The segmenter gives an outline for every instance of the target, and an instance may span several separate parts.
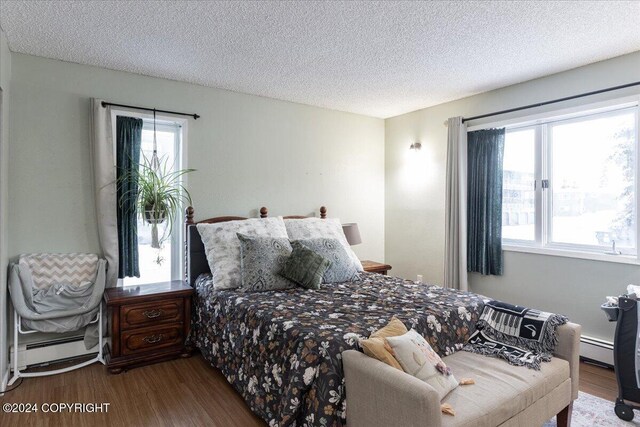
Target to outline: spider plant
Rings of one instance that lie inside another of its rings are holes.
[[[122,174],[119,180],[119,185],[133,181],[137,183],[136,209],[146,222],[152,226],[152,248],[160,249],[162,243],[168,239],[175,223],[176,217],[181,210],[183,203],[192,204],[191,196],[187,189],[182,185],[181,181],[183,176],[196,170],[194,169],[173,170],[166,157],[159,159],[158,164],[154,166],[150,160],[143,155],[143,160],[137,169],[135,168]],[[122,194],[120,203],[122,206],[124,200],[132,196],[133,190],[128,190]],[[158,228],[160,224],[165,224],[163,233],[159,237]]]

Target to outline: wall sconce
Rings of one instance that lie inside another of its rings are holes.
[[[402,169],[402,173],[407,189],[411,192],[417,191],[425,188],[434,169],[431,167],[430,156],[431,148],[428,144],[424,146],[417,138],[410,145],[409,150],[403,149],[403,156],[405,165]]]

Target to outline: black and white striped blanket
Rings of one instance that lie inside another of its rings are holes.
[[[505,303],[494,300],[486,303],[476,328],[463,350],[490,356],[503,358],[513,365],[526,366],[539,371],[541,362],[550,360],[557,343],[556,327],[569,321],[565,316]]]

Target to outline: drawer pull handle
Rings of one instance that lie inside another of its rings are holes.
[[[152,344],[160,342],[162,340],[163,336],[162,334],[158,334],[158,335],[147,336],[143,338],[143,342],[144,341],[149,344]]]
[[[161,316],[162,314],[162,310],[160,309],[154,309],[152,310],[147,310],[143,312],[143,315],[147,317],[149,319],[153,319]]]

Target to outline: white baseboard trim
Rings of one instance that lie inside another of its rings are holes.
[[[613,347],[613,343],[611,342],[583,335],[581,337],[580,356],[589,359],[608,365],[614,366]]]

